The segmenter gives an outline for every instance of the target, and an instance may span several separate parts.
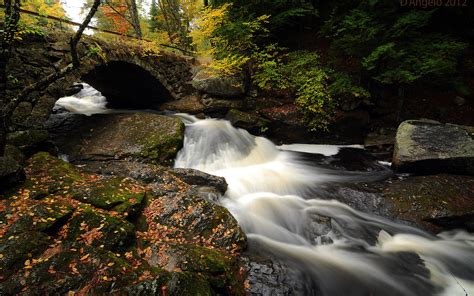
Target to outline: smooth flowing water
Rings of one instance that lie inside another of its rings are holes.
[[[301,156],[305,153],[316,153],[328,156],[338,153],[340,147],[335,146],[298,144],[277,146],[265,138],[252,136],[248,132],[233,127],[228,121],[212,119],[199,120],[187,114],[178,114],[186,125],[184,148],[179,153],[175,162],[175,167],[196,169],[212,174],[224,177],[229,185],[226,194],[221,199],[221,203],[230,210],[248,236],[251,248],[285,264],[287,272],[296,275],[300,289],[287,294],[304,295],[474,295],[474,235],[461,231],[447,232],[434,236],[416,228],[357,210],[335,200],[324,187],[353,182],[367,182],[384,179],[389,175],[383,169],[373,172],[353,172],[324,168]],[[106,99],[96,90],[85,84],[83,90],[74,96],[59,99],[55,104],[74,113],[83,114],[137,112],[130,110],[111,110],[106,108]],[[278,295],[284,292],[271,290],[261,292],[266,295]]]
[[[296,294],[316,295],[474,295],[474,235],[461,231],[447,232],[434,236],[416,228],[356,210],[343,203],[333,200],[320,189],[330,184],[377,180],[386,176],[386,172],[350,172],[319,167],[301,156],[299,151],[329,155],[337,153],[338,147],[307,145],[289,145],[277,147],[270,141],[261,137],[255,137],[243,130],[234,128],[228,121],[212,119],[199,120],[189,115],[180,115],[186,125],[184,148],[177,155],[175,166],[181,168],[192,168],[225,178],[230,187],[220,201],[236,218],[248,237],[251,246],[283,262],[292,270],[300,275],[304,283],[304,290]]]

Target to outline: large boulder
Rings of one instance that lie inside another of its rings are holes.
[[[200,91],[211,95],[223,97],[238,97],[244,95],[246,91],[245,83],[243,78],[238,76],[226,76],[206,68],[196,73],[192,80],[193,87]]]
[[[397,133],[392,165],[397,171],[408,172],[423,174],[446,173],[474,175],[474,141],[473,137],[474,127],[463,126],[451,124],[443,124],[439,122],[430,120],[409,120],[400,124]]]
[[[73,130],[55,137],[55,141],[62,151],[76,160],[98,160],[127,159],[132,158],[154,163],[169,163],[173,161],[177,153],[182,146],[184,137],[184,125],[178,118],[153,114],[138,113],[134,114],[95,115]],[[72,132],[75,136],[70,136]]]

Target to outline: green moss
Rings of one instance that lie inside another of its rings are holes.
[[[209,284],[203,276],[199,274],[188,272],[176,272],[172,274],[171,278],[168,282],[167,285],[170,295],[184,295],[205,296],[209,296],[214,295],[211,288]]]
[[[72,196],[79,201],[93,205],[96,207],[109,210],[112,209],[122,212],[138,207],[142,202],[146,192],[134,192],[133,186],[136,184],[129,179],[115,178],[108,178],[86,183],[84,187],[78,186],[71,190]]]
[[[112,250],[123,249],[133,241],[134,237],[134,225],[127,221],[119,217],[115,217],[107,213],[99,213],[92,208],[87,206],[83,206],[78,209],[78,214],[73,217],[70,222],[66,238],[68,241],[82,243],[93,246],[102,248],[108,250]]]
[[[18,131],[7,134],[7,136],[6,140],[8,144],[11,144],[16,146],[31,145],[39,143],[44,141],[48,139],[49,133],[45,130],[28,130],[24,131]]]
[[[240,267],[236,259],[219,251],[195,245],[188,244],[186,245],[171,245],[169,251],[169,256],[177,260],[176,265],[177,267],[186,272],[190,272],[193,274],[202,274],[209,284],[213,291],[230,295],[241,295],[245,294],[242,289],[243,285],[243,279],[239,272]]]
[[[23,267],[24,262],[31,256],[35,254],[38,254],[44,250],[52,241],[49,236],[41,232],[35,231],[27,231],[22,233],[7,235],[0,239],[0,254],[2,254],[0,261],[0,275],[4,277],[9,275],[19,268]]]
[[[161,163],[165,161],[174,159],[177,153],[181,148],[183,143],[185,127],[183,123],[179,119],[175,119],[171,123],[169,127],[164,127],[164,132],[160,133],[153,134],[145,138],[140,139],[139,142],[143,146],[140,152],[136,156],[143,158],[145,158],[157,163]]]

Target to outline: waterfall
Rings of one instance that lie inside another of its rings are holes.
[[[96,114],[106,113],[110,110],[106,108],[107,101],[105,97],[97,90],[92,87],[86,83],[80,83],[84,86],[80,91],[72,96],[68,96],[59,98],[55,103],[54,109],[63,108],[70,112],[78,114],[83,114],[89,116]]]
[[[310,287],[305,294],[336,295],[474,295],[474,235],[459,231],[447,232],[434,236],[414,227],[394,222],[382,217],[358,211],[343,203],[331,199],[322,188],[328,184],[378,179],[384,176],[379,172],[350,172],[319,167],[301,157],[297,151],[330,155],[338,152],[338,147],[310,145],[289,145],[277,147],[268,139],[253,136],[244,130],[234,128],[228,121],[213,119],[200,120],[188,115],[183,116],[186,127],[184,146],[176,158],[175,166],[181,168],[192,168],[226,178],[228,190],[221,200],[222,205],[228,208],[236,218],[248,237],[267,253],[284,262],[304,276]]]

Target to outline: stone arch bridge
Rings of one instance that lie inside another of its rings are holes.
[[[47,136],[47,132],[43,130],[44,123],[50,115],[55,102],[60,97],[70,95],[71,87],[75,82],[82,81],[88,83],[100,91],[107,97],[109,104],[116,108],[152,108],[167,102],[171,102],[190,95],[196,93],[190,82],[192,78],[191,70],[194,64],[194,58],[165,51],[156,52],[131,43],[119,42],[110,43],[90,36],[83,36],[78,46],[78,53],[81,58],[81,66],[69,72],[64,76],[51,83],[27,93],[13,111],[9,119],[10,123],[6,141],[14,146],[27,146],[43,141]],[[63,32],[56,32],[43,36],[27,36],[15,46],[15,50],[7,66],[8,80],[6,92],[7,100],[14,98],[26,87],[53,73],[58,71],[71,63],[69,41],[71,34]]]

